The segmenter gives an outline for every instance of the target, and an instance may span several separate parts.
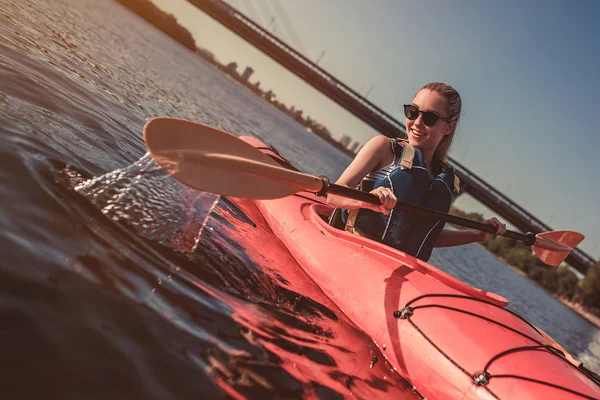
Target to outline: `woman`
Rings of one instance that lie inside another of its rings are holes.
[[[452,198],[458,191],[458,180],[451,169],[443,163],[453,139],[460,116],[462,104],[460,96],[454,88],[444,83],[434,82],[426,85],[417,92],[411,105],[404,105],[408,141],[402,141],[380,136],[375,137],[366,143],[336,183],[350,187],[359,187],[378,196],[382,204],[378,206],[329,194],[327,202],[343,210],[341,214],[346,230],[365,236],[397,248],[423,260],[428,261],[433,247],[455,246],[490,239],[492,234],[474,230],[451,231],[443,229],[443,222],[420,217],[393,209],[398,200],[445,212],[449,211]],[[483,221],[495,227],[497,236],[503,234],[507,227],[495,218]]]

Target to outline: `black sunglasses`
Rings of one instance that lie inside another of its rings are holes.
[[[417,106],[411,105],[404,105],[404,112],[406,117],[410,120],[416,120],[421,113],[423,122],[426,126],[431,127],[435,125],[439,119],[449,123],[451,120],[447,118],[444,118],[435,113],[431,111],[423,111],[419,110]]]

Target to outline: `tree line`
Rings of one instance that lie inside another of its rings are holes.
[[[521,270],[527,277],[552,294],[583,306],[589,312],[600,317],[600,261],[590,267],[584,277],[580,279],[568,266],[551,267],[546,265],[536,257],[531,248],[516,240],[504,237],[496,237],[482,243],[486,249],[508,264]],[[484,220],[482,215],[478,213],[466,213],[453,207],[451,210],[451,214],[475,220],[480,222]]]
[[[173,15],[162,11],[149,0],[115,0],[165,33],[186,47],[193,51],[197,50],[195,42],[190,32],[181,26]]]

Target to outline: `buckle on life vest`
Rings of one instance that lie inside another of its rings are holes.
[[[359,234],[358,233],[355,228],[355,224],[359,209],[352,209],[351,211],[350,209],[346,220],[345,229],[345,231],[355,234]]]
[[[403,170],[407,169],[411,169],[413,165],[413,161],[415,152],[414,147],[409,144],[408,142],[404,142],[402,145],[403,149],[400,162],[399,164],[401,169]]]
[[[460,180],[456,174],[454,176],[454,190],[457,195],[460,191]]]

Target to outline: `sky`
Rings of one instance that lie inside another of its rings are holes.
[[[595,258],[600,258],[600,183],[598,178],[600,137],[600,28],[596,18],[600,13],[600,1],[579,1],[406,0],[228,0],[229,3],[314,61],[320,58],[319,65],[340,80],[362,94],[369,92],[368,99],[403,122],[402,104],[410,103],[417,90],[428,82],[443,81],[458,89],[463,101],[463,113],[450,155],[553,228],[579,231],[587,237],[580,246]],[[362,144],[378,133],[199,10],[185,0],[152,0],[157,6],[170,13],[192,33],[197,45],[212,52],[221,63],[238,62],[240,72],[247,64],[255,70],[250,82],[260,81],[262,90],[273,89],[280,101],[298,108],[330,129],[335,138],[345,133]],[[487,217],[494,215],[469,196],[460,196],[455,205],[463,210],[481,212]]]

